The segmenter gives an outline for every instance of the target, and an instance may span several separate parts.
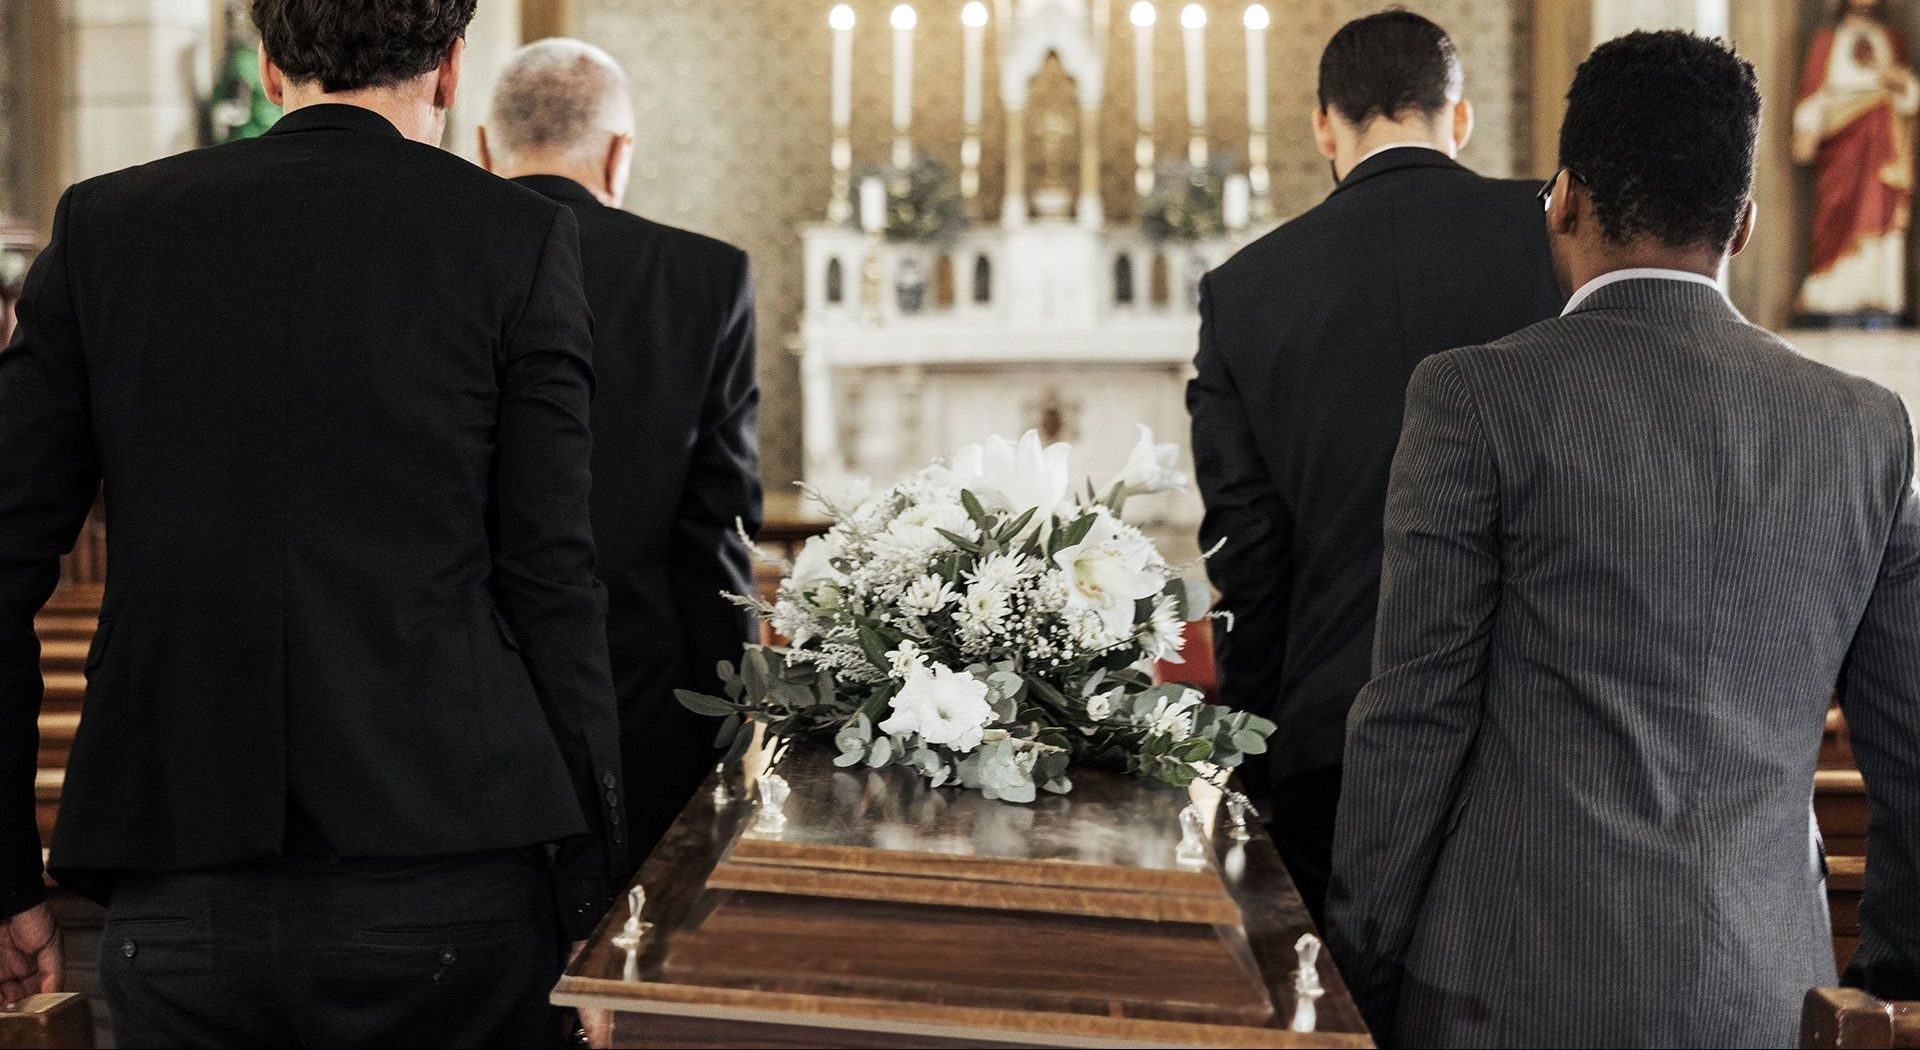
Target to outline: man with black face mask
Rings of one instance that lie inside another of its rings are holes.
[[[1202,546],[1221,545],[1209,568],[1235,627],[1218,635],[1222,699],[1277,721],[1271,753],[1241,767],[1247,785],[1315,918],[1325,891],[1347,710],[1369,675],[1380,562],[1383,500],[1408,377],[1431,353],[1497,338],[1557,313],[1564,299],[1555,286],[1534,183],[1483,178],[1454,161],[1474,123],[1454,45],[1439,25],[1408,11],[1387,11],[1349,23],[1337,32],[1322,54],[1314,134],[1337,183],[1328,200],[1243,250],[1203,281],[1203,330],[1188,398],[1198,479],[1206,506]]]

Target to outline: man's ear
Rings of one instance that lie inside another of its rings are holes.
[[[258,49],[259,69],[264,90],[268,98],[274,105],[284,107],[285,89],[284,73],[268,58],[263,43]]]
[[[1746,247],[1750,240],[1757,222],[1757,203],[1749,197],[1741,219],[1729,248],[1728,255],[1738,255]]]
[[[605,191],[605,203],[612,207],[619,207],[625,192],[627,177],[636,140],[632,134],[623,133],[611,136],[604,163],[603,180]]]
[[[1569,171],[1563,169],[1559,174],[1551,195],[1547,213],[1548,228],[1552,233],[1563,236],[1573,236],[1584,218],[1587,202],[1582,189]]]
[[[1322,106],[1313,111],[1312,124],[1316,146],[1325,159],[1333,161],[1337,154],[1337,139],[1332,116],[1326,107]]]
[[[443,111],[451,109],[456,98],[466,40],[461,36],[440,62],[436,72],[433,104],[435,108]]]
[[[1455,154],[1464,149],[1470,139],[1475,126],[1473,105],[1463,97],[1452,106],[1452,119],[1451,138]]]
[[[476,125],[476,136],[477,156],[480,166],[490,173],[497,173],[494,165],[489,146],[486,125]]]

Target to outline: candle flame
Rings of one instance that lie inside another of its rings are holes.
[[[907,4],[901,4],[894,7],[891,13],[890,19],[892,27],[897,30],[913,30],[917,24],[917,16],[913,8]]]
[[[988,23],[988,10],[985,4],[979,0],[972,0],[963,7],[961,19],[965,26],[976,28],[983,27]]]
[[[1130,19],[1133,25],[1140,27],[1151,27],[1156,23],[1157,15],[1154,5],[1148,0],[1139,0],[1130,8]]]
[[[1183,27],[1190,30],[1204,28],[1207,24],[1207,13],[1198,3],[1188,3],[1182,11],[1180,20]]]
[[[851,30],[855,24],[856,18],[855,13],[850,5],[842,3],[834,6],[830,11],[828,21],[831,29],[839,31]]]
[[[1246,9],[1244,17],[1244,24],[1247,29],[1254,30],[1266,30],[1270,24],[1270,14],[1264,5],[1256,3],[1251,5]]]

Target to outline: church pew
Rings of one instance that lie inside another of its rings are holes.
[[[1815,772],[1814,796],[1815,812],[1827,854],[1831,857],[1865,856],[1868,818],[1866,789],[1863,778],[1858,769],[1820,769]]]
[[[1812,1050],[1828,1050],[1832,1048],[1861,1048],[1865,1050],[1894,1050],[1898,1048],[1920,1048],[1920,1002],[1889,1002],[1878,999],[1861,990],[1842,988],[1820,988],[1809,991],[1803,1005],[1800,1046]]]
[[[1833,706],[1828,710],[1819,763],[1821,769],[1852,769],[1854,765],[1846,723],[1838,706]]]
[[[1859,856],[1837,856],[1828,858],[1827,888],[1836,967],[1843,969],[1860,941],[1859,906],[1864,885],[1866,858]]]
[[[36,817],[43,844],[50,841],[65,774],[64,768],[41,768],[36,772],[35,793]]]
[[[78,727],[80,715],[78,711],[43,711],[39,719],[39,739],[38,764],[40,768],[65,768]]]

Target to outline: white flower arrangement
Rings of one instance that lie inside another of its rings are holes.
[[[1120,512],[1130,496],[1185,487],[1174,445],[1159,444],[1145,426],[1126,466],[1103,493],[1071,494],[1066,444],[1044,445],[1033,431],[1014,443],[996,436],[847,506],[820,497],[836,524],[804,545],[770,605],[741,597],[766,615],[787,646],[748,646],[738,667],[721,663],[725,697],[680,691],[680,701],[694,711],[721,717],[720,743],[744,746],[746,719],[761,722],[774,736],[823,738],[838,751],[837,765],[907,765],[938,786],[954,783],[1006,801],[1032,802],[1038,790],[1069,791],[1068,765],[1085,760],[1179,786],[1202,776],[1220,779],[1246,755],[1264,752],[1273,723],[1208,703],[1187,685],[1154,683],[1154,662],[1179,659],[1186,622],[1206,614],[1204,584],[1184,578]]]

